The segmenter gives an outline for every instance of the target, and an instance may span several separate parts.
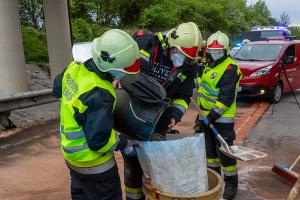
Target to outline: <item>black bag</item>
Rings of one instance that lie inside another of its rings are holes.
[[[134,76],[127,76],[123,79],[121,81],[122,88],[132,97],[142,101],[146,103],[160,103],[160,102],[165,100],[166,98],[166,92],[165,90],[157,80],[141,72],[138,75]]]

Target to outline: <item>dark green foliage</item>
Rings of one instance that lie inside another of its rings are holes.
[[[300,26],[293,26],[288,28],[291,30],[291,35],[296,36],[298,40],[299,38],[300,40]]]
[[[79,42],[88,41],[92,40],[92,30],[91,25],[85,20],[80,18],[78,19],[72,20],[72,30],[74,42]]]
[[[22,27],[23,43],[26,63],[44,64],[49,62],[48,59],[48,53],[45,35],[45,31],[37,30],[33,28],[29,27]]]
[[[23,25],[35,28],[36,29],[40,29],[43,27],[44,23],[44,18],[42,4],[42,0],[20,0],[19,2],[20,16],[22,24]]]
[[[86,20],[80,18],[78,19],[72,20],[72,26],[73,38],[75,43],[80,42],[91,41],[95,38],[100,36],[106,31],[110,29],[109,27],[105,26],[100,26],[102,25],[88,23]]]
[[[91,41],[95,38],[100,36],[107,30],[113,28],[118,28],[126,30],[131,33],[135,30],[146,29],[153,31],[161,31],[168,30],[183,22],[191,21],[196,23],[199,27],[205,39],[215,31],[220,30],[228,34],[233,38],[243,31],[249,31],[252,26],[259,25],[274,25],[276,21],[272,18],[268,8],[263,0],[259,0],[256,4],[249,6],[246,4],[246,0],[149,0],[145,1],[139,0],[70,0],[72,24],[73,40],[75,42]],[[44,32],[24,27],[23,32],[26,60],[28,62],[47,62],[48,60],[45,36]],[[20,12],[22,25],[39,29],[43,29],[43,23],[42,0],[20,0]]]

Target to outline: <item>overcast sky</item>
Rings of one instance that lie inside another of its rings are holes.
[[[280,18],[281,13],[286,12],[291,16],[291,24],[294,25],[300,25],[300,0],[265,0],[266,3],[268,7],[272,14],[272,16],[278,19]],[[247,0],[248,4],[253,4],[257,2],[257,0]]]

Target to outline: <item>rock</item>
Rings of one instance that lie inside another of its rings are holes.
[[[2,131],[6,130],[6,129],[0,122],[0,131]]]
[[[9,117],[4,114],[0,114],[0,124],[4,127],[8,128],[10,125],[10,123],[8,119],[8,118]]]
[[[52,82],[50,76],[48,72],[44,71],[36,65],[30,64],[26,64],[26,69],[28,82],[28,86],[31,91],[35,91],[38,90],[47,89],[52,87]]]

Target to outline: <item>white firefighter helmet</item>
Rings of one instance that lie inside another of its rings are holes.
[[[140,62],[139,49],[137,44],[129,34],[124,31],[117,29],[112,29],[107,31],[100,37],[93,40],[92,45],[92,56],[93,60],[99,69],[99,70],[103,72],[107,72],[111,70],[115,70],[129,74],[134,74],[139,72],[140,68]]]
[[[179,50],[187,57],[191,59],[197,59],[198,57],[198,50],[203,40],[201,33],[198,27],[195,23],[191,22],[186,22],[188,23],[183,23],[181,24],[177,27],[170,30],[167,34],[167,41],[169,45],[169,47],[175,47]]]
[[[227,55],[229,54],[230,50],[229,44],[229,40],[228,36],[224,33],[220,32],[222,31],[217,31],[217,32],[213,34],[208,38],[207,43],[207,48],[208,50],[213,49],[225,49],[227,51]]]

